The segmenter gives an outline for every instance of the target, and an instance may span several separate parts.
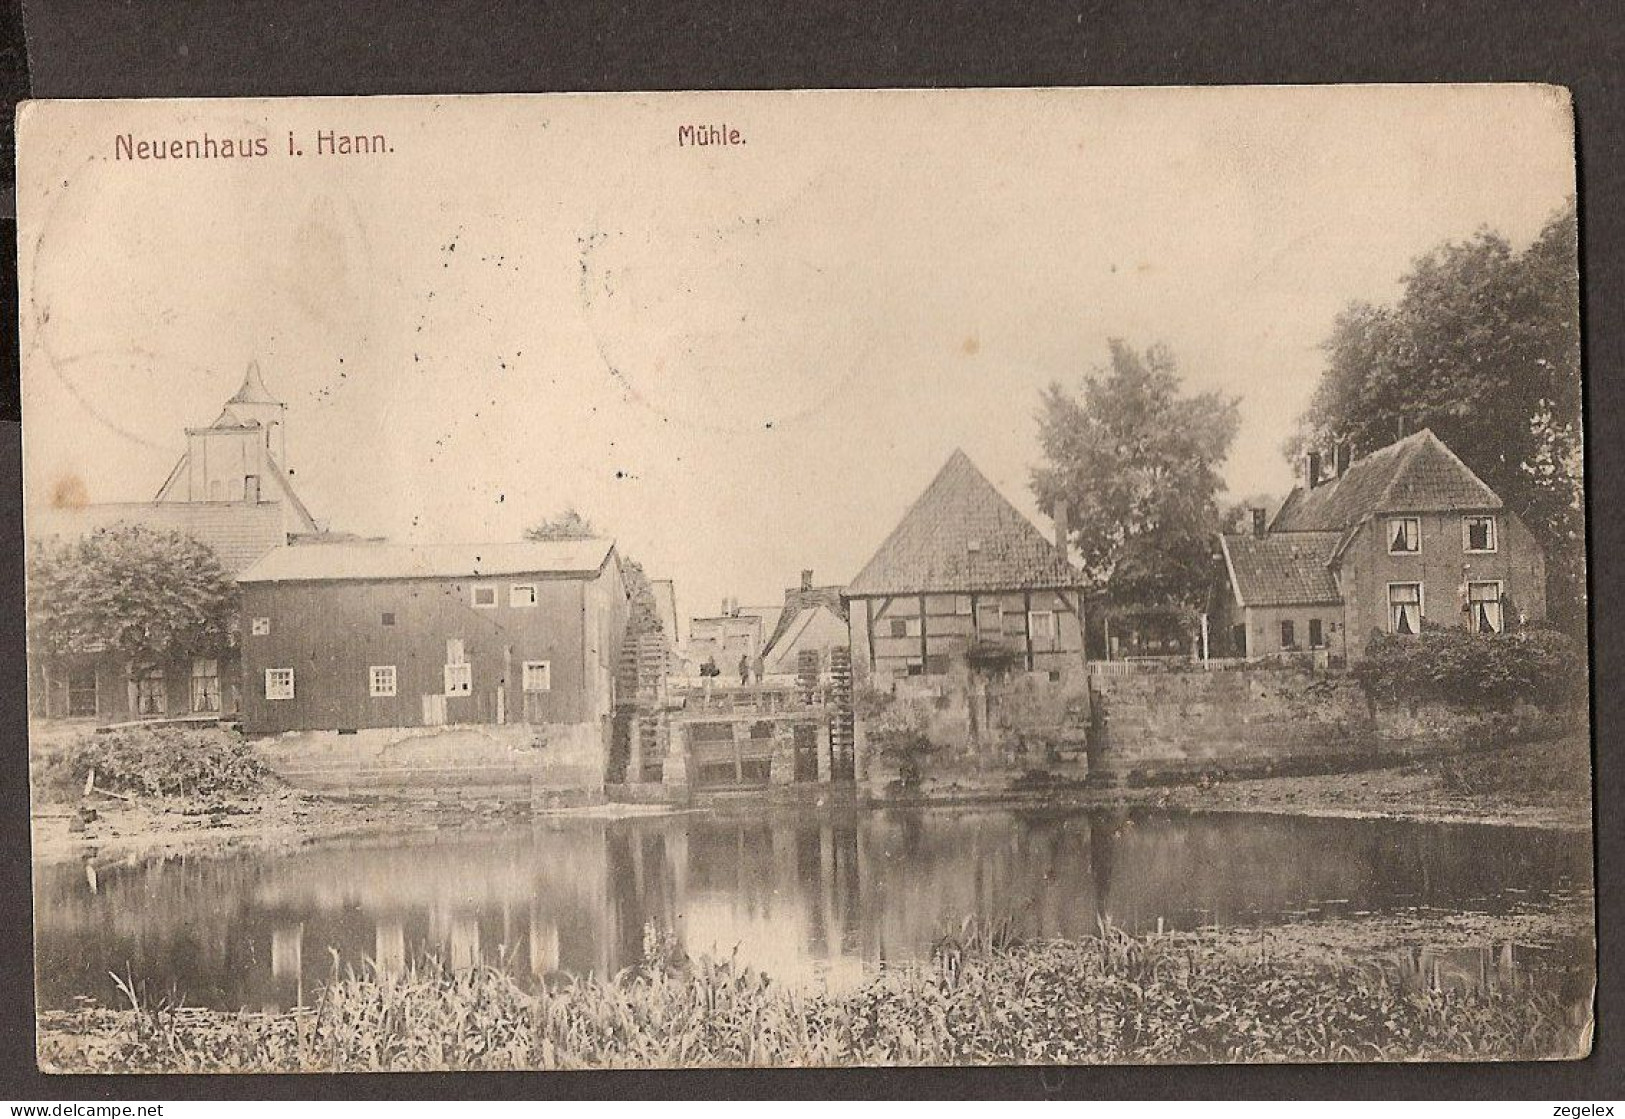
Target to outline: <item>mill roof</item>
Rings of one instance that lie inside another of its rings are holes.
[[[399,544],[360,542],[304,544],[275,549],[238,576],[238,583],[258,583],[462,578],[471,579],[517,575],[589,576],[601,570],[614,546],[613,540],[598,538],[561,541],[470,544]]]
[[[1083,584],[1082,574],[1061,559],[1052,543],[994,487],[962,450],[957,450],[848,587],[847,596],[1076,588]]]

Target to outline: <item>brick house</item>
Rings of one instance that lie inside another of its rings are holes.
[[[26,537],[32,542],[73,540],[123,523],[186,535],[212,549],[228,577],[233,577],[271,550],[294,541],[326,538],[290,482],[285,449],[285,405],[270,396],[257,365],[250,363],[244,381],[210,426],[186,429],[186,448],[152,501],[30,504],[26,516]],[[108,654],[30,660],[30,713],[47,718],[88,718],[104,724],[126,720],[231,715],[239,708],[239,666],[235,647],[191,650],[156,663],[135,663]]]
[[[1358,659],[1371,633],[1414,634],[1427,622],[1491,633],[1546,617],[1544,553],[1519,517],[1430,430],[1424,429],[1352,463],[1333,462],[1332,477],[1323,478],[1321,455],[1308,456],[1305,485],[1294,489],[1267,528],[1261,510],[1254,510],[1253,531],[1221,536],[1226,582],[1216,613],[1219,631],[1232,655],[1252,657],[1315,652],[1338,658]]]
[[[972,647],[1000,647],[1025,670],[1056,673],[1083,663],[1083,576],[1065,558],[1063,546],[1049,540],[997,490],[961,449],[956,451],[845,591],[853,661],[880,688],[901,677],[945,675],[965,667]]]

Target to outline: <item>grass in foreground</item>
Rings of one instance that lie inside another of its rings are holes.
[[[930,964],[883,970],[861,988],[837,994],[799,994],[731,961],[689,960],[652,936],[645,964],[610,979],[566,980],[530,992],[494,966],[452,976],[425,962],[395,976],[345,974],[324,989],[313,1008],[277,1014],[230,1014],[171,1008],[85,1011],[41,1016],[41,1065],[58,1071],[334,1071],[647,1067],[727,1065],[824,1065],[1532,1059],[1583,1055],[1588,1035],[1554,994],[1408,990],[1372,971],[1244,955],[1196,937],[1134,938],[1110,929],[1085,941],[1020,944],[970,928],[940,942]]]

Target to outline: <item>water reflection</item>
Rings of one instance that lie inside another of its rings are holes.
[[[853,981],[875,962],[921,957],[936,936],[969,915],[1011,920],[1028,936],[1076,936],[1107,922],[1135,932],[1419,909],[1487,912],[1589,886],[1591,858],[1585,836],[1512,829],[1262,816],[1197,816],[1123,811],[1017,813],[988,811],[757,815],[745,820],[702,814],[619,821],[559,821],[423,840],[324,845],[292,854],[202,860],[179,857],[131,866],[45,867],[35,875],[41,1004],[62,1007],[81,994],[114,1002],[110,970],[144,979],[154,997],[171,992],[196,1006],[277,1008],[304,1002],[340,964],[398,972],[423,953],[456,970],[495,960],[520,975],[611,974],[642,959],[646,926],[672,931],[691,953],[733,954],[783,980]],[[1480,983],[1518,970],[1510,944],[1463,956],[1427,952],[1385,964],[1406,980],[1440,984],[1476,974]]]

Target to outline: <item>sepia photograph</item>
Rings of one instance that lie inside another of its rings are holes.
[[[1591,1054],[1597,959],[1575,121],[1567,89],[1531,84],[704,92],[24,102],[16,120],[28,717],[37,1058],[45,1073],[248,1073],[678,1068],[1564,1061]]]

